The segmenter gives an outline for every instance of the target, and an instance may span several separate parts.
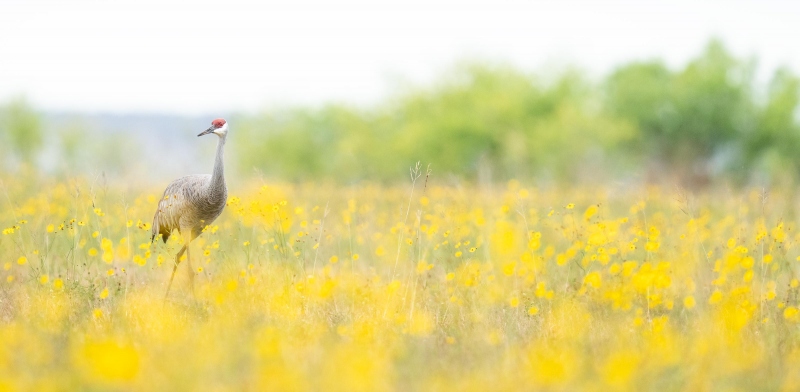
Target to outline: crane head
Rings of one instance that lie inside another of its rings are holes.
[[[227,121],[221,118],[218,118],[214,120],[213,119],[211,127],[200,133],[197,137],[202,136],[210,133],[214,133],[220,137],[226,136],[228,130],[228,126]]]

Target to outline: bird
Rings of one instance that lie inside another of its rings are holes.
[[[227,121],[221,118],[215,118],[209,128],[197,135],[198,137],[214,133],[218,138],[215,161],[212,174],[196,175],[188,175],[173,181],[167,186],[159,203],[153,219],[151,242],[155,241],[158,236],[166,243],[174,230],[178,230],[184,243],[176,256],[172,272],[164,299],[168,297],[171,285],[182,256],[185,252],[190,271],[190,283],[193,291],[194,275],[191,264],[189,244],[202,233],[203,229],[221,215],[227,201],[227,187],[224,174],[223,152],[229,128]]]

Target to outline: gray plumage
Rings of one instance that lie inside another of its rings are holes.
[[[191,175],[180,178],[169,184],[163,194],[154,217],[152,228],[152,239],[161,234],[163,242],[167,241],[173,230],[191,229],[191,239],[199,235],[204,227],[210,224],[220,215],[224,208],[227,200],[227,189],[224,176],[223,152],[226,136],[221,136],[218,143],[213,175]]]
[[[154,217],[152,228],[152,240],[159,234],[165,243],[175,229],[187,228],[191,229],[192,238],[198,236],[206,225],[211,224],[223,211],[227,198],[227,191],[224,181],[221,187],[217,184],[212,184],[212,175],[190,175],[178,179],[169,184],[159,202],[158,209]]]
[[[173,230],[178,229],[183,238],[184,245],[176,256],[173,272],[167,290],[167,295],[182,255],[186,251],[190,269],[191,265],[188,248],[189,243],[202,233],[203,228],[210,224],[222,213],[227,201],[227,190],[224,174],[223,153],[226,140],[228,127],[226,122],[220,118],[213,121],[212,126],[198,136],[213,133],[219,136],[213,173],[209,175],[191,175],[180,178],[169,184],[163,194],[153,219],[151,242],[160,235],[163,241],[167,241]]]

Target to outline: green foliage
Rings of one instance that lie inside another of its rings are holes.
[[[752,67],[731,57],[718,41],[712,41],[701,56],[691,62],[682,71],[672,72],[659,62],[637,63],[621,67],[609,77],[606,83],[608,98],[606,103],[610,113],[631,120],[638,126],[647,156],[660,161],[679,171],[688,170],[722,152],[732,149],[739,152],[747,147],[744,142],[747,136],[753,132],[758,116],[753,99]]]
[[[36,155],[43,146],[44,137],[40,119],[38,115],[28,103],[21,97],[10,102],[2,108],[0,108],[0,141],[6,147],[7,153],[17,158],[18,161],[27,164],[33,164]]]
[[[636,131],[628,124],[591,109],[591,86],[575,72],[566,73],[549,85],[510,67],[472,64],[458,67],[436,87],[414,91],[383,106],[362,112],[342,106],[328,106],[317,111],[305,110],[285,111],[247,120],[238,127],[246,135],[233,142],[245,168],[256,167],[269,173],[296,178],[332,177],[345,180],[362,178],[395,179],[403,174],[410,162],[427,161],[441,173],[472,176],[484,169],[497,172],[503,177],[544,173],[550,173],[557,177],[569,177],[579,170],[583,157],[592,150],[609,151],[636,137]]]
[[[623,64],[602,80],[592,82],[576,69],[568,69],[554,76],[530,73],[504,64],[470,63],[456,65],[431,86],[412,88],[375,105],[361,108],[338,104],[272,110],[235,118],[229,160],[243,173],[257,172],[292,180],[332,179],[346,183],[363,179],[391,181],[406,177],[408,167],[418,161],[429,163],[439,176],[486,180],[532,177],[557,181],[607,180],[644,172],[650,179],[675,178],[701,184],[714,179],[746,181],[794,181],[800,173],[800,162],[795,151],[800,150],[800,79],[788,69],[778,69],[766,87],[756,82],[754,60],[736,58],[716,39],[684,66],[673,69],[656,60]],[[134,165],[118,151],[133,150],[126,135],[98,135],[99,143],[81,144],[94,133],[78,123],[58,128],[57,147],[64,168],[77,171],[101,164],[104,171],[129,172]],[[45,140],[39,116],[21,98],[0,109],[0,150],[8,163],[34,164]]]
[[[337,106],[329,106],[319,110],[301,109],[288,110],[284,112],[266,114],[261,117],[240,119],[237,123],[237,137],[232,139],[240,166],[247,168],[255,167],[262,171],[295,179],[332,176],[338,178],[344,178],[348,175],[369,173],[371,168],[357,167],[364,159],[355,159],[355,154],[369,149],[372,143],[369,139],[373,132],[364,118],[352,110]],[[370,157],[377,158],[370,153]]]
[[[493,173],[494,179],[531,176],[571,181],[588,177],[601,180],[647,167],[652,179],[675,176],[699,184],[714,178],[728,178],[741,181],[757,178],[775,179],[800,174],[800,162],[794,156],[800,145],[800,127],[797,116],[800,80],[786,69],[778,70],[768,87],[759,87],[754,80],[754,61],[738,59],[731,55],[719,41],[711,41],[699,56],[680,69],[672,70],[659,61],[635,62],[621,66],[600,83],[590,83],[576,70],[569,70],[552,79],[529,74],[509,66],[486,64],[465,64],[455,67],[433,87],[414,90],[373,108],[359,110],[342,106],[329,106],[316,110],[283,110],[246,120],[245,137],[235,141],[244,168],[257,168],[273,175],[301,179],[325,177],[348,181],[361,178],[396,179],[415,161],[430,162],[437,172],[475,178],[481,173]]]
[[[794,173],[800,173],[800,160],[796,159],[797,152],[800,147],[800,125],[797,120],[797,112],[800,102],[800,80],[789,71],[785,69],[779,69],[775,74],[768,88],[766,102],[762,110],[758,115],[753,132],[747,136],[746,142],[747,148],[745,157],[748,165],[767,173],[774,173],[788,170]]]

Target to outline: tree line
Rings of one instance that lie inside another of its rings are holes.
[[[756,81],[756,60],[737,58],[715,39],[697,57],[675,70],[658,59],[625,63],[600,80],[592,80],[578,69],[568,68],[555,77],[528,71],[504,64],[474,62],[456,65],[431,86],[411,88],[365,108],[332,103],[324,106],[265,110],[260,113],[235,115],[236,137],[229,139],[233,153],[227,156],[242,173],[258,172],[291,180],[332,179],[345,182],[368,180],[392,181],[403,178],[409,166],[418,161],[429,163],[437,173],[455,178],[499,180],[515,177],[557,181],[610,180],[640,175],[652,180],[676,178],[695,185],[721,180],[739,182],[794,181],[800,173],[800,159],[796,158],[800,143],[799,103],[800,79],[788,68],[777,69],[767,83]],[[13,101],[1,110],[0,144],[19,161],[31,161],[42,143],[39,121],[32,109]],[[65,151],[76,147],[65,143]]]

